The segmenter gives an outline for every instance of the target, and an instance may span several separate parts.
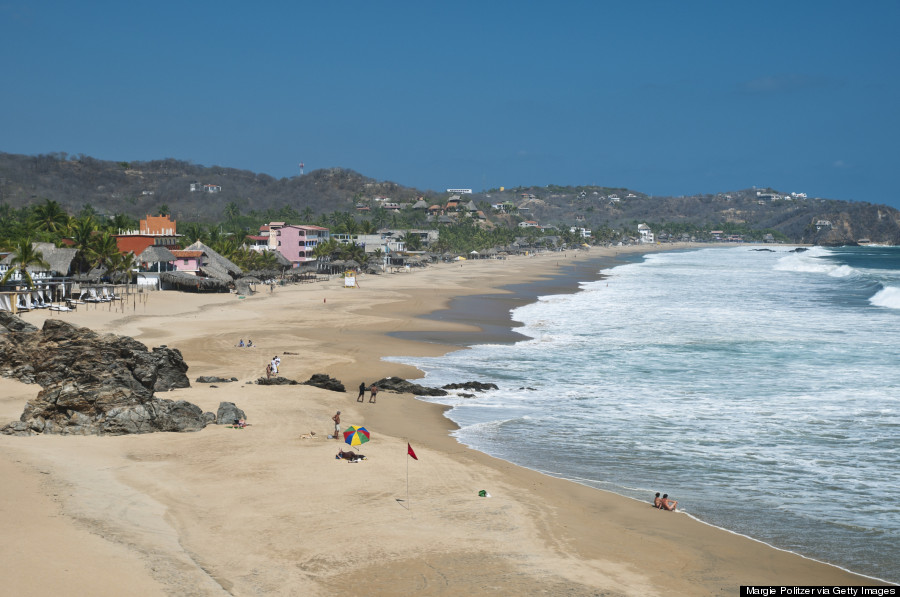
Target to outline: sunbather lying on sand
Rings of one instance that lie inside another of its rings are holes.
[[[359,454],[355,452],[351,451],[344,451],[341,448],[336,457],[336,459],[344,459],[353,462],[359,460],[363,460],[366,458],[365,455]]]

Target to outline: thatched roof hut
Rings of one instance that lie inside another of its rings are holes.
[[[169,249],[163,246],[152,246],[148,247],[136,257],[136,261],[143,263],[173,262],[177,259]]]
[[[226,292],[230,290],[231,282],[217,278],[196,276],[186,272],[173,271],[161,273],[159,277],[162,282],[182,290]]]
[[[200,271],[206,276],[227,282],[231,281],[233,277],[240,276],[242,272],[241,268],[200,241],[197,241],[184,250],[198,250],[204,252],[204,257],[201,264]]]
[[[29,267],[27,268],[30,273],[35,273],[41,271],[48,271],[55,276],[67,276],[70,270],[71,264],[78,250],[73,248],[57,247],[52,243],[42,242],[32,242],[32,248],[42,254],[43,258],[50,266],[49,270],[42,268]],[[0,261],[0,264],[10,265],[15,253],[10,253]]]

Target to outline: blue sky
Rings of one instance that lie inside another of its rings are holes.
[[[824,197],[900,205],[897,181],[900,92],[900,2],[600,2],[355,2],[60,2],[0,0],[0,152],[35,154],[61,151],[112,160],[179,159],[264,172],[277,177],[298,175],[301,160],[307,168],[347,167],[374,178],[427,189],[559,184],[621,186],[657,195],[705,193],[763,186]]]

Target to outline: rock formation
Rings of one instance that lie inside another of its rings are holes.
[[[388,377],[373,383],[379,390],[397,393],[403,393],[414,394],[420,396],[444,396],[449,395],[447,391],[437,388],[432,388],[415,384],[401,378],[395,377]]]
[[[260,377],[254,382],[258,385],[297,385],[300,383],[295,380],[290,379],[282,377],[271,377],[273,378]]]
[[[302,383],[305,385],[310,385],[332,391],[341,392],[345,392],[346,390],[344,385],[340,381],[325,374],[314,374],[310,379]]]
[[[469,382],[448,384],[441,387],[444,389],[466,389],[476,391],[482,391],[495,390],[499,389],[497,385],[492,383],[484,383],[476,381],[471,381]]]
[[[188,368],[179,350],[161,346],[152,350],[130,337],[102,334],[58,320],[47,319],[40,331],[28,331],[15,323],[2,325],[10,332],[0,335],[0,375],[28,383],[37,383],[43,388],[35,399],[28,401],[20,420],[0,429],[0,433],[22,435],[49,433],[83,435],[145,433],[157,431],[195,431],[204,428],[212,413],[205,415],[200,408],[188,402],[155,398],[153,393],[191,386],[186,374]]]
[[[239,409],[233,402],[221,402],[217,410],[215,423],[221,425],[230,425],[240,420],[246,420],[246,416],[243,410]]]
[[[237,377],[225,378],[214,376],[200,376],[195,380],[197,384],[198,383],[229,383],[238,381]]]

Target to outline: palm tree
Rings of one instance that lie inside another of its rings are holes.
[[[136,221],[131,217],[125,214],[117,213],[107,221],[106,227],[113,234],[123,231],[136,229],[138,227]]]
[[[106,232],[104,232],[99,235],[95,235],[89,251],[89,259],[94,267],[103,267],[109,270],[109,264],[120,254],[115,237]]]
[[[376,230],[375,231],[375,226],[373,222],[369,220],[363,220],[360,224],[360,233],[367,235],[374,234]]]
[[[34,248],[29,238],[18,243],[10,261],[10,268],[0,281],[0,285],[5,284],[16,271],[20,272],[22,278],[26,280],[29,288],[33,288],[35,284],[27,267],[39,267],[48,270],[50,266],[44,258],[42,253]]]
[[[34,226],[39,230],[55,233],[60,233],[67,227],[69,220],[69,216],[56,201],[45,199],[45,203],[37,206],[33,209],[31,221]]]
[[[301,212],[301,220],[304,224],[312,221],[314,213],[312,209],[307,205]]]
[[[231,221],[237,218],[240,214],[240,208],[236,203],[232,201],[227,204],[224,211],[224,214],[227,220]]]
[[[106,263],[107,271],[111,281],[115,282],[123,278],[126,284],[131,282],[131,273],[135,265],[135,261],[134,254],[129,252],[125,254],[117,252],[111,255]]]
[[[90,269],[91,259],[91,253],[94,237],[96,230],[96,224],[91,216],[86,216],[70,222],[69,235],[74,242],[74,246],[78,251],[76,255],[76,268],[81,274]]]

